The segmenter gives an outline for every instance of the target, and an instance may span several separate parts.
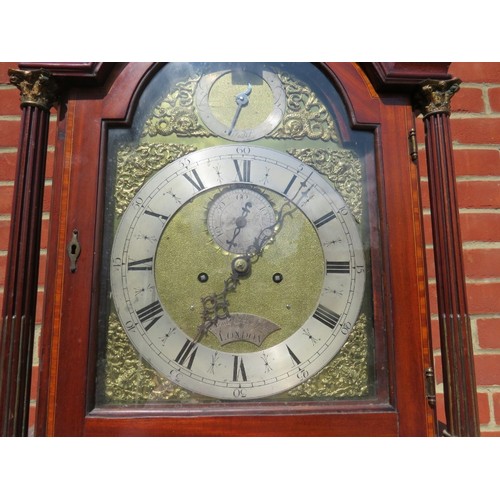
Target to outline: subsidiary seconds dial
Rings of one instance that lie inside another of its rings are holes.
[[[256,240],[265,228],[272,227],[275,222],[275,212],[269,201],[265,196],[254,189],[242,186],[238,186],[229,188],[215,197],[209,206],[207,220],[208,229],[214,240],[224,250],[238,254],[243,254]]]

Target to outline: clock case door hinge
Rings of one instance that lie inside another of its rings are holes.
[[[416,135],[416,131],[413,127],[409,132],[408,137],[409,153],[412,160],[413,161],[417,161],[418,157],[418,147]]]
[[[427,367],[425,371],[425,378],[426,396],[428,404],[433,408],[437,407],[436,406],[436,399],[435,380],[434,369],[431,367]]]

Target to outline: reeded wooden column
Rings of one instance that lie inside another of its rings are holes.
[[[479,429],[473,352],[467,302],[456,188],[456,184],[450,128],[450,100],[459,89],[460,79],[450,80],[427,80],[422,82],[416,97],[417,108],[423,115],[428,173],[435,262],[439,321],[444,383],[444,392],[448,431],[453,436],[479,436]]]
[[[9,70],[10,81],[20,89],[21,95],[22,118],[12,214],[3,308],[0,350],[0,419],[2,436],[26,436],[28,431],[28,421],[37,288],[40,246],[41,221],[50,110],[55,100],[56,85],[50,73],[44,70],[29,71]]]

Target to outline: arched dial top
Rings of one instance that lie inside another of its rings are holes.
[[[261,147],[235,145],[212,147],[192,153],[167,165],[148,180],[138,192],[121,218],[112,249],[111,283],[113,299],[119,318],[136,350],[157,371],[174,383],[194,392],[219,399],[251,399],[267,397],[289,389],[307,380],[329,363],[345,342],[358,316],[363,296],[365,269],[363,250],[356,223],[344,201],[327,179],[312,168],[287,154]]]

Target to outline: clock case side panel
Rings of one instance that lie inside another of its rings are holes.
[[[121,99],[127,93],[132,94],[137,90],[142,78],[146,80],[151,64],[143,63],[134,66],[117,64],[104,84],[98,87],[68,87],[59,110],[53,181],[53,198],[48,249],[48,264],[42,333],[40,344],[40,372],[35,431],[38,436],[51,435],[82,436],[84,420],[88,407],[88,388],[93,385],[93,358],[95,349],[91,326],[95,320],[92,316],[99,276],[95,271],[99,266],[101,236],[98,215],[102,209],[104,165],[101,159],[102,140],[105,140],[101,120],[124,120],[134,112],[129,107],[132,98]],[[73,232],[77,229],[81,252],[76,264],[76,271],[71,273],[67,251]],[[117,84],[121,92],[113,94],[112,90]]]
[[[338,81],[338,87],[349,111],[353,128],[369,128],[378,123],[374,131],[376,141],[375,156],[376,171],[374,177],[369,179],[369,187],[374,190],[369,200],[378,200],[378,206],[371,206],[372,220],[372,252],[379,256],[382,266],[374,266],[374,281],[380,284],[374,287],[375,311],[384,311],[385,319],[376,323],[375,328],[384,328],[387,336],[388,362],[387,368],[391,393],[389,402],[398,410],[400,435],[435,435],[437,431],[435,408],[429,403],[426,376],[427,369],[432,367],[432,349],[430,335],[430,326],[420,185],[418,177],[418,165],[411,159],[408,144],[408,132],[416,127],[411,102],[414,87],[408,83],[408,70],[411,75],[412,84],[421,68],[411,68],[388,82],[384,89],[380,80],[370,81],[374,72],[368,71],[368,65],[326,64],[334,68],[336,75],[343,75]],[[367,91],[357,92],[351,82],[359,78],[364,80]],[[375,116],[376,107],[369,102],[373,99],[379,100],[379,117]]]

